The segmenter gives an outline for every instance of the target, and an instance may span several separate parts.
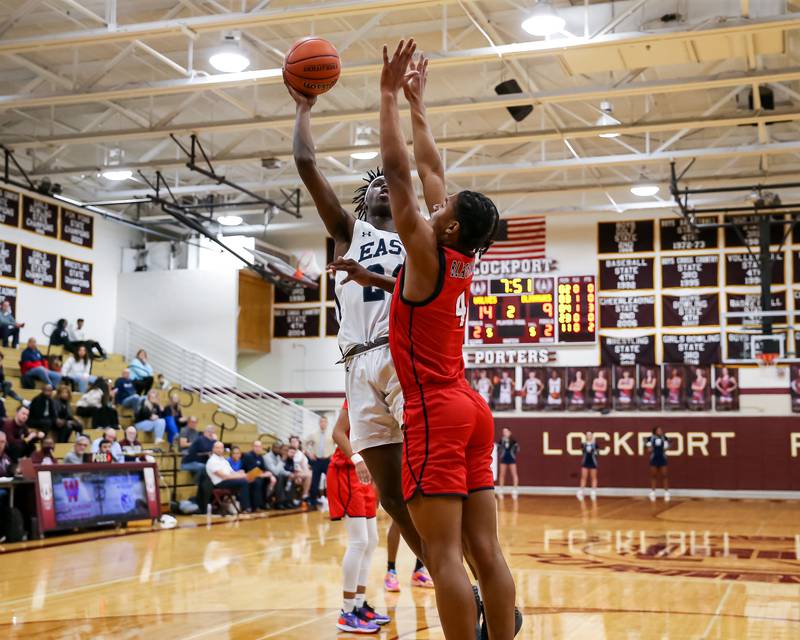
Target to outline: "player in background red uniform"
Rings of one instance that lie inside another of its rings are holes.
[[[386,47],[381,80],[381,152],[394,222],[408,254],[394,291],[390,321],[390,348],[405,399],[403,489],[414,524],[422,539],[425,561],[434,579],[439,614],[446,639],[459,640],[471,638],[475,632],[476,606],[462,558],[464,554],[479,577],[489,635],[494,640],[511,640],[515,634],[515,586],[499,545],[491,465],[494,432],[492,416],[484,401],[469,387],[464,376],[463,339],[469,291],[476,253],[486,251],[496,231],[499,217],[494,204],[482,194],[466,191],[447,197],[441,160],[421,163],[435,171],[419,171],[426,195],[438,190],[440,206],[434,208],[429,222],[421,216],[411,178],[409,159],[400,123],[397,94],[406,83],[419,81],[425,69],[410,65],[416,46],[413,40],[399,44],[390,61]]]

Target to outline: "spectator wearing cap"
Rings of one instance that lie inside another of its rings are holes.
[[[145,395],[153,386],[154,377],[153,367],[149,364],[147,352],[143,349],[140,349],[128,365],[133,382],[139,395]]]
[[[115,404],[126,408],[136,412],[142,399],[137,393],[136,388],[132,379],[130,370],[126,368],[122,371],[122,375],[114,383],[114,387],[112,392]]]
[[[81,435],[77,439],[74,445],[74,448],[65,455],[62,461],[63,464],[84,464],[84,454],[89,453],[91,442],[86,436]]]
[[[250,502],[249,487],[245,471],[234,471],[228,461],[224,456],[225,451],[223,443],[216,440],[213,445],[211,454],[205,466],[206,472],[215,488],[222,489],[230,489],[236,492],[243,511],[248,512],[252,510]]]
[[[32,430],[28,426],[29,410],[26,406],[20,406],[13,417],[6,418],[3,422],[3,430],[7,438],[7,444],[9,451],[9,455],[16,459],[29,456],[35,449],[37,441],[44,438],[46,434],[40,431]]]
[[[101,451],[101,446],[104,441],[110,443],[108,450],[112,458],[112,462],[124,462],[124,455],[120,445],[117,441],[116,430],[110,427],[104,429],[102,436],[95,439],[92,444],[91,452],[95,454]]]
[[[19,344],[19,334],[20,328],[23,328],[26,324],[18,322],[15,318],[9,301],[4,299],[0,305],[0,346],[17,348]]]
[[[32,337],[27,342],[27,347],[22,351],[20,362],[20,368],[22,376],[22,386],[26,388],[34,388],[34,381],[39,380],[56,388],[60,382],[61,376],[59,373],[49,370],[48,362],[38,349],[36,339]]]

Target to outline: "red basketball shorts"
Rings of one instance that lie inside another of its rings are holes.
[[[493,448],[494,424],[492,414],[485,401],[467,385],[423,388],[422,393],[405,396],[404,422],[405,439],[402,474],[404,498],[408,501],[418,494],[425,496],[457,496],[466,498],[470,492],[495,488],[491,465]]]
[[[354,465],[349,463],[341,465],[333,463],[329,465],[327,476],[327,495],[329,503],[329,511],[331,520],[340,520],[346,516],[353,518],[358,517],[375,518],[377,506],[377,497],[373,484],[362,484],[357,476]]]

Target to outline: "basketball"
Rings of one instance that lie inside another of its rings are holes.
[[[341,65],[338,53],[333,45],[326,39],[315,37],[307,37],[296,42],[287,53],[283,68],[284,76],[291,87],[306,95],[320,95],[330,90],[338,81],[341,71]]]

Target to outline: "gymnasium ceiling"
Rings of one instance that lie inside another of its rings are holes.
[[[795,180],[800,164],[800,2],[781,0],[555,0],[554,6],[567,21],[564,32],[546,39],[529,36],[520,26],[534,0],[0,0],[0,143],[7,145],[35,180],[46,177],[61,184],[65,195],[84,202],[144,196],[151,191],[138,177],[113,183],[98,175],[109,155],[121,150],[125,166],[151,176],[160,169],[177,196],[241,196],[189,170],[170,133],[185,141],[196,132],[219,172],[255,192],[279,199],[282,191],[300,186],[290,155],[294,105],[283,87],[279,71],[283,53],[298,38],[312,33],[331,39],[343,58],[344,74],[334,90],[319,99],[312,119],[321,164],[345,204],[365,169],[378,162],[351,160],[356,127],[370,127],[377,143],[378,63],[382,44],[413,35],[432,59],[427,97],[434,132],[442,145],[451,189],[474,188],[493,194],[504,214],[617,211],[671,208],[667,188],[670,160],[681,169],[694,160],[688,176],[694,186]],[[221,74],[211,69],[207,58],[228,30],[239,29],[252,63],[242,74]],[[279,213],[266,234],[307,231],[318,223],[304,190],[301,221]],[[169,217],[147,204],[107,207],[129,217],[165,228]],[[612,102],[618,138],[598,137],[610,129],[596,125],[603,99]],[[628,191],[643,176],[662,185],[658,196],[641,199]],[[514,77],[525,95],[497,97],[493,86]],[[516,124],[504,107],[521,103],[534,104],[534,113]],[[751,108],[747,96],[764,86],[774,93],[774,110],[767,110],[757,97]],[[262,209],[244,209],[245,223],[264,224]],[[709,196],[695,203],[734,202],[742,196]],[[262,167],[264,158],[278,158],[279,168]]]

